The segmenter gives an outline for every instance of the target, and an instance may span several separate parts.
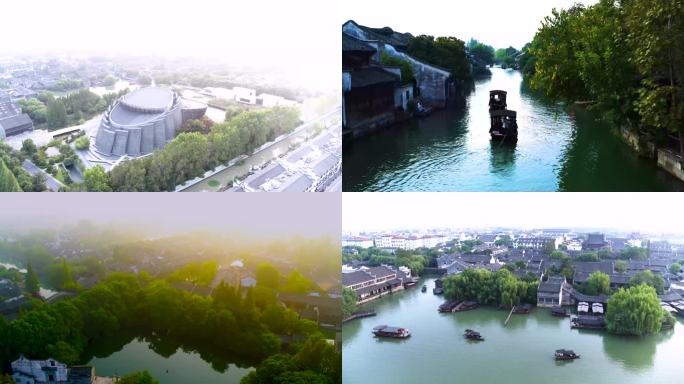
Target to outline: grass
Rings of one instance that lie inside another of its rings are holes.
[[[211,188],[216,188],[220,186],[220,182],[216,180],[211,180],[209,181],[208,182],[208,186],[213,187]]]

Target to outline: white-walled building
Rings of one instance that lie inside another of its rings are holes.
[[[66,383],[68,379],[68,370],[66,364],[61,363],[51,358],[44,360],[31,360],[27,359],[23,356],[11,363],[12,375],[13,380],[18,384],[53,383]]]
[[[363,248],[369,248],[374,246],[374,242],[372,239],[364,237],[347,237],[342,239],[342,246],[357,246]]]
[[[257,97],[256,94],[256,90],[242,87],[234,87],[233,90],[235,101],[246,104],[252,105],[256,105],[256,101]]]

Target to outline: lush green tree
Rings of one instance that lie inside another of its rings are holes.
[[[569,256],[565,252],[559,250],[551,252],[550,257],[551,259],[562,260],[569,259]]]
[[[636,274],[630,278],[629,285],[634,286],[645,284],[650,286],[654,288],[658,294],[662,294],[664,292],[664,288],[665,284],[664,279],[660,275],[656,274],[649,270],[645,270]]]
[[[84,135],[75,140],[74,144],[76,149],[80,150],[84,150],[89,148],[90,144],[90,140],[88,136]]]
[[[350,288],[345,287],[343,288],[342,307],[343,317],[348,317],[356,311],[356,306],[357,296],[354,290]]]
[[[411,84],[415,79],[415,73],[412,65],[407,61],[398,57],[391,55],[384,51],[381,56],[381,63],[386,66],[393,66],[401,68],[401,82],[404,84]]]
[[[47,120],[49,127],[54,128],[59,128],[67,126],[67,114],[65,105],[61,99],[49,99],[47,105],[47,110],[46,114]]]
[[[599,261],[599,257],[597,253],[595,252],[586,252],[581,254],[578,258],[579,261],[590,262],[594,262]]]
[[[112,190],[109,184],[109,176],[100,165],[95,166],[95,167],[88,169],[84,172],[84,183],[87,191],[92,192],[111,192]]]
[[[27,271],[25,279],[25,285],[26,291],[34,295],[38,294],[39,290],[39,282],[38,277],[36,273],[33,268],[31,261],[27,265]]]
[[[0,192],[22,192],[22,189],[19,184],[15,176],[5,164],[2,158],[0,158]]]
[[[123,376],[117,383],[122,384],[159,384],[159,381],[155,379],[147,370],[143,370],[145,371],[132,373]]]
[[[610,332],[618,334],[627,334],[640,336],[645,334],[658,332],[661,328],[663,316],[665,311],[661,308],[655,289],[644,284],[642,284],[625,289],[621,289],[611,296],[607,304],[606,319],[607,328]]]
[[[506,269],[502,269],[494,273],[488,271],[484,269],[477,268],[475,269],[467,269],[459,274],[448,276],[443,279],[445,296],[451,299],[468,300],[476,300],[482,304],[510,306],[516,305],[522,302],[529,303],[536,303],[536,291],[537,281],[529,282],[517,279],[511,272]]]
[[[41,124],[47,122],[47,109],[45,104],[35,98],[32,98],[28,100],[19,100],[19,104],[23,112],[29,115],[34,124]]]
[[[648,251],[646,248],[638,247],[632,247],[630,246],[620,252],[620,258],[623,259],[633,260],[644,261],[648,259]]]
[[[682,269],[681,265],[677,263],[674,263],[669,266],[668,271],[673,274],[677,274],[681,272],[682,270]]]
[[[624,273],[627,270],[628,266],[628,262],[624,260],[617,260],[616,262],[615,260],[614,268],[616,272]]]
[[[471,78],[470,65],[466,55],[464,42],[454,37],[437,37],[436,40],[433,36],[421,35],[410,40],[408,44],[408,54],[426,62],[449,70],[452,76],[459,80],[467,80]]]
[[[495,57],[495,51],[493,47],[485,44],[479,43],[479,42],[469,47],[470,53],[474,56],[475,60],[487,65],[493,65]]]
[[[266,263],[261,263],[256,267],[255,276],[256,274],[257,285],[267,287],[276,290],[280,289],[280,282],[282,278],[280,271],[270,264]]]
[[[600,271],[596,271],[589,275],[588,279],[584,282],[580,288],[581,292],[588,295],[610,294],[610,277],[606,274]]]

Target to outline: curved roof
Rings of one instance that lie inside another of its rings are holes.
[[[131,109],[144,112],[148,111],[153,112],[162,112],[170,107],[173,102],[173,93],[171,90],[163,88],[143,88],[130,93],[121,98],[121,104]]]

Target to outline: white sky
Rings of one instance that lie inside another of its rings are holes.
[[[684,233],[684,227],[681,223],[684,212],[681,195],[676,193],[459,193],[343,193],[343,232],[358,232],[364,230],[426,229],[433,228],[480,228],[491,227],[534,228],[607,228],[622,231],[639,231],[645,233]]]
[[[387,0],[344,0],[341,23],[351,19],[362,25],[373,27],[381,27],[388,26],[399,32],[409,32],[415,35],[454,36],[467,42],[471,37],[497,48],[512,46],[519,49],[533,38],[544,17],[550,15],[553,8],[569,8],[577,1],[589,5],[599,2],[595,0],[524,0],[520,1],[504,0],[451,1],[437,0],[405,1]]]
[[[69,52],[158,55],[189,56],[226,59],[235,64],[270,65],[301,77],[303,81],[330,82],[339,87],[341,54],[339,32],[338,1],[281,0],[237,1],[197,0],[118,0],[114,1],[92,0],[22,0],[2,2],[2,11],[0,57],[9,52],[29,53],[49,51],[60,53]]]

